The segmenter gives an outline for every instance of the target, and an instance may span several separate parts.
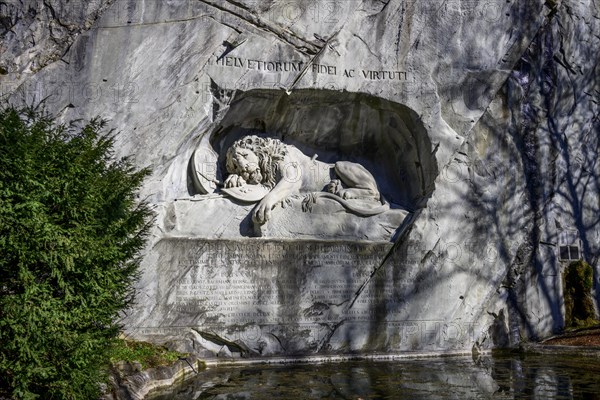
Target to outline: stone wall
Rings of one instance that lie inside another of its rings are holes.
[[[564,326],[559,245],[575,240],[598,278],[600,168],[598,162],[599,103],[598,58],[600,6],[597,1],[369,1],[187,1],[123,0],[73,8],[72,2],[32,2],[35,14],[15,2],[2,2],[0,90],[13,103],[45,101],[48,108],[62,120],[103,116],[118,130],[117,156],[132,154],[138,166],[153,169],[141,195],[156,207],[157,221],[143,261],[137,303],[123,320],[129,335],[171,343],[203,355],[253,355],[466,350],[511,344],[552,334]],[[226,180],[225,152],[237,138],[256,133],[276,139],[326,163],[349,160],[371,171],[390,211],[371,217],[358,216],[337,205],[306,212],[300,195],[276,206],[267,225],[253,222],[254,203],[234,200],[217,190],[208,194],[197,190],[197,171],[212,172],[214,181]],[[52,31],[57,22],[72,21],[64,39],[31,47],[26,39],[32,18]],[[285,254],[273,262],[271,254]]]

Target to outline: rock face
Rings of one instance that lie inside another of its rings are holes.
[[[74,41],[80,33],[91,28],[93,24],[112,2],[112,0],[100,0],[87,2],[79,1],[68,2],[52,0],[42,1],[26,0],[14,1],[9,0],[0,2],[0,47],[2,51],[0,55],[0,75],[9,75],[20,78],[20,74],[27,74],[34,73],[48,65],[58,61],[68,63],[64,58]]]
[[[46,43],[30,58],[18,57],[28,48],[23,17],[3,32],[0,85],[12,103],[46,99],[47,106],[63,120],[101,115],[119,130],[117,156],[132,154],[139,166],[153,169],[142,196],[157,207],[156,226],[144,257],[137,301],[123,321],[129,335],[172,345],[205,356],[307,355],[317,353],[441,351],[514,345],[520,341],[549,335],[564,325],[561,275],[562,259],[582,257],[594,267],[597,288],[600,227],[599,107],[600,95],[597,47],[600,43],[600,6],[597,1],[372,1],[159,1],[125,0],[71,10],[68,2],[44,2],[48,27],[65,20],[55,12],[61,9],[77,27],[64,32],[72,42],[59,62],[39,61],[61,51]],[[242,157],[228,168],[227,153],[238,140],[254,135],[269,140]],[[337,178],[342,190],[330,188]],[[272,182],[263,175],[272,168]],[[382,205],[387,209],[365,214]]]

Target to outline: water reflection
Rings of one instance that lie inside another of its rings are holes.
[[[369,361],[307,365],[220,367],[209,368],[178,386],[147,396],[152,400],[182,399],[370,399],[600,399],[600,365],[597,358],[589,357],[544,356],[523,355],[507,357],[481,357],[476,360],[464,357],[435,358],[418,360],[388,361]]]

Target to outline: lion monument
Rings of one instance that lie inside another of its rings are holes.
[[[293,145],[288,145],[277,139],[248,135],[234,142],[226,152],[226,168],[228,175],[224,182],[222,191],[239,200],[249,202],[259,202],[252,212],[252,218],[256,223],[263,224],[268,221],[274,208],[291,196],[305,196],[302,205],[303,211],[307,211],[323,197],[338,202],[349,212],[365,217],[376,215],[388,210],[389,206],[380,193],[376,182],[372,174],[360,164],[347,161],[338,161],[332,164],[316,160],[316,155],[309,157]]]

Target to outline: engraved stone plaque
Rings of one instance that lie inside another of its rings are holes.
[[[461,326],[451,327],[432,320],[426,328],[400,317],[403,288],[413,285],[410,279],[393,278],[393,270],[380,267],[392,253],[393,244],[355,241],[304,241],[256,239],[234,240],[182,239],[162,239],[154,249],[157,255],[155,286],[152,311],[139,326],[131,327],[137,337],[150,339],[157,336],[190,345],[192,350],[206,357],[217,356],[251,357],[277,355],[287,356],[355,351],[413,349],[414,343],[423,343],[422,333],[430,335],[429,344],[445,335],[454,335],[455,341],[467,338],[468,327]]]

